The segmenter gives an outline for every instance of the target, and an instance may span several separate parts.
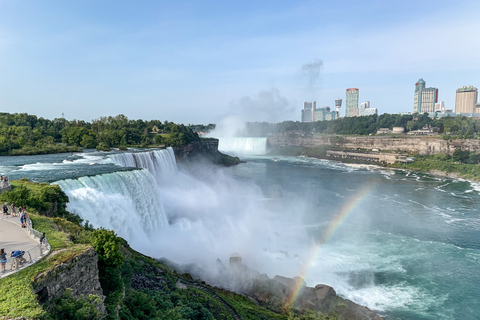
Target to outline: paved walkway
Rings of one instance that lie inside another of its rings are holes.
[[[2,278],[5,276],[10,274],[10,253],[15,250],[27,251],[39,245],[39,241],[32,238],[29,234],[26,228],[21,228],[20,220],[20,216],[14,217],[8,215],[7,217],[3,218],[0,217],[0,249],[3,248],[7,254],[7,262],[6,266],[7,272],[4,273],[0,270],[0,277]]]

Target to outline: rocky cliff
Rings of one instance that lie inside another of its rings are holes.
[[[219,140],[212,138],[207,138],[199,141],[195,141],[187,145],[173,148],[177,161],[181,163],[184,162],[194,162],[200,159],[207,159],[215,164],[228,166],[233,165],[240,163],[240,159],[237,157],[232,157],[224,154],[218,151]]]
[[[97,267],[98,257],[93,248],[89,248],[85,252],[70,259],[63,263],[57,265],[52,269],[38,275],[33,282],[33,288],[38,297],[39,302],[43,304],[54,298],[62,295],[68,287],[73,290],[71,292],[73,297],[78,298],[82,296],[87,297],[91,294],[98,296],[102,302],[98,307],[99,312],[105,312],[105,306],[102,304],[105,298],[99,281],[98,266]]]
[[[440,137],[426,136],[409,136],[405,135],[393,136],[327,136],[287,133],[289,134],[278,134],[269,136],[267,140],[270,146],[275,147],[281,147],[292,146],[310,148],[321,146],[337,146],[347,149],[377,149],[383,151],[397,151],[411,153],[417,153],[423,155],[431,155],[443,153],[452,154],[458,148],[472,152],[480,152],[480,140],[466,140],[462,139],[454,140],[444,140]]]

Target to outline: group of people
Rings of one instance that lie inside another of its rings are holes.
[[[25,208],[21,206],[18,209],[18,214],[14,203],[12,202],[10,206],[10,214],[14,217],[20,216],[21,228],[26,228],[27,226],[28,214]],[[2,218],[8,217],[9,212],[8,211],[8,202],[3,203],[2,212]]]
[[[11,261],[10,270],[12,270],[15,263],[15,267],[17,267],[21,264],[26,262],[26,260],[24,257],[25,251],[17,250],[13,251],[12,250],[10,257],[11,257]],[[2,249],[0,249],[0,269],[2,272],[6,272],[6,268],[7,256],[5,251],[2,247]]]

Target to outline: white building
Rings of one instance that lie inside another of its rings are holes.
[[[366,101],[366,102],[361,103],[359,109],[359,116],[367,116],[375,114],[378,114],[378,110],[375,108],[370,108],[370,101]]]

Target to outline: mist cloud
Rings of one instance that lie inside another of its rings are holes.
[[[253,96],[245,96],[236,102],[232,103],[232,107],[234,108],[247,119],[253,121],[261,121],[274,122],[279,121],[288,116],[295,108],[290,107],[287,99],[281,94],[279,89],[275,88],[268,90],[264,90]]]
[[[307,76],[308,80],[310,86],[314,86],[319,78],[320,76],[320,71],[323,66],[323,61],[319,59],[314,59],[313,62],[303,65],[301,69],[303,73]]]

